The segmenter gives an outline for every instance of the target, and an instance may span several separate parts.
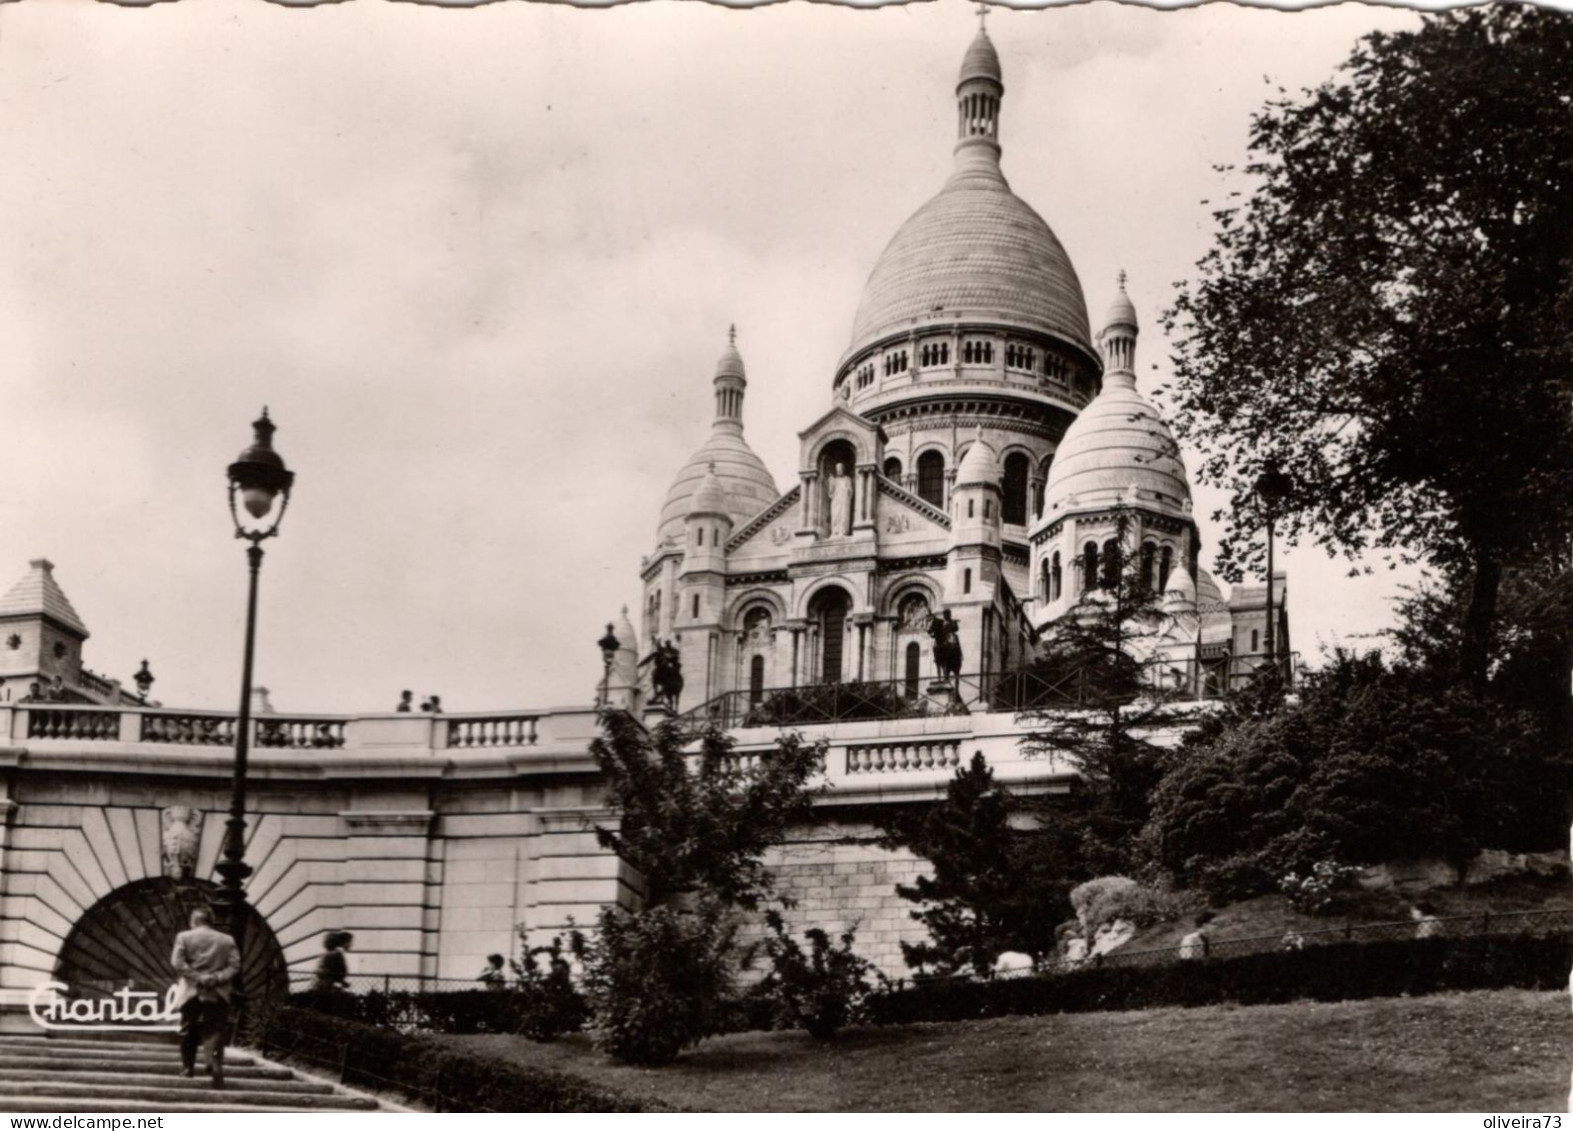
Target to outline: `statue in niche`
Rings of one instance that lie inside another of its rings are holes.
[[[161,816],[161,840],[163,873],[166,877],[179,880],[191,878],[196,868],[204,817],[203,812],[187,806],[172,806],[164,809]]]
[[[838,462],[827,482],[827,492],[829,504],[830,527],[829,532],[830,536],[844,536],[851,534],[852,518],[853,484],[851,477],[846,471],[845,464]]]
[[[953,679],[960,674],[963,658],[963,652],[959,637],[959,626],[947,608],[939,616],[929,618],[928,631],[933,641],[933,650],[936,666],[941,678]]]

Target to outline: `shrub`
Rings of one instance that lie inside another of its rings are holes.
[[[1139,926],[1145,926],[1169,917],[1165,902],[1160,894],[1127,877],[1119,876],[1106,876],[1090,880],[1072,889],[1068,897],[1086,936],[1089,940],[1100,926],[1119,920],[1128,920]]]
[[[723,1001],[729,996],[733,981],[732,944],[736,932],[724,906],[715,899],[700,899],[694,911],[662,906],[635,913],[612,907],[601,911],[599,936],[584,946],[584,986],[591,1010],[591,1032],[597,1047],[620,1062],[650,1066],[669,1064],[680,1052],[720,1028]]]
[[[589,1012],[588,1003],[574,982],[572,964],[566,954],[582,959],[586,944],[582,935],[575,931],[570,934],[566,947],[562,936],[554,937],[550,944],[526,949],[523,961],[511,963],[517,980],[516,992],[520,997],[518,1031],[534,1041],[551,1042],[563,1033],[576,1032],[584,1028]],[[540,958],[545,958],[545,970],[537,963]]]
[[[828,1041],[853,1018],[859,1006],[872,989],[868,979],[875,974],[874,965],[854,952],[855,926],[842,934],[836,946],[823,929],[811,928],[803,932],[809,944],[807,953],[789,933],[779,912],[772,909],[764,915],[768,933],[760,944],[772,966],[760,989],[775,1005],[778,1017],[786,1026],[802,1028],[818,1041]]]
[[[1362,870],[1359,866],[1341,864],[1334,860],[1323,860],[1316,863],[1305,873],[1291,871],[1282,877],[1279,883],[1280,890],[1296,910],[1309,915],[1327,914],[1337,906],[1339,894],[1352,889]]]
[[[1573,944],[1567,936],[1521,936],[1329,944],[1291,950],[1159,965],[1094,966],[1056,975],[975,981],[959,979],[936,980],[872,996],[866,1009],[872,1024],[894,1024],[960,1020],[999,1016],[1210,1005],[1229,1002],[1245,1005],[1289,1002],[1301,999],[1332,1001],[1464,990],[1505,988],[1558,989],[1566,985]]]
[[[926,699],[910,700],[890,684],[854,680],[838,683],[777,690],[750,710],[742,725],[750,727],[803,725],[815,723],[900,718],[923,714],[927,711]]]
[[[368,1025],[316,1011],[285,1006],[266,1011],[254,1018],[250,1038],[258,1043],[264,1055],[283,1055],[341,1072],[344,1084],[393,1091],[442,1111],[549,1112],[630,1112],[657,1109],[654,1105],[569,1074],[529,1067],[452,1047],[431,1037]]]
[[[289,999],[292,1006],[364,1024],[406,1032],[425,1031],[459,1034],[512,1033],[521,1031],[526,1001],[520,992],[470,989],[455,991],[373,991],[363,994],[315,991],[293,994]]]

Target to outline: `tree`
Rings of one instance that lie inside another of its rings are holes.
[[[975,753],[968,765],[957,769],[941,802],[884,816],[885,845],[910,849],[930,862],[934,875],[919,875],[912,885],[897,885],[898,896],[922,906],[910,915],[929,930],[928,941],[901,944],[908,966],[948,973],[969,968],[981,976],[990,973],[999,954],[1012,950],[1040,956],[1053,950],[1055,925],[1068,914],[1067,893],[1072,885],[1046,857],[1039,836],[1053,837],[1056,831],[1012,828],[1012,814],[1022,811],[1017,799],[996,782],[981,753]]]
[[[1150,793],[1160,779],[1169,756],[1159,738],[1190,720],[1192,710],[1178,704],[1176,690],[1164,681],[1158,650],[1172,621],[1148,580],[1139,554],[1120,552],[1116,561],[1106,567],[1098,585],[1089,585],[1076,605],[1056,623],[1045,650],[1033,666],[1033,675],[1045,686],[1066,688],[1069,693],[1061,702],[1039,707],[1025,715],[1034,728],[1023,742],[1028,754],[1066,756],[1078,768],[1077,796],[1071,805],[1056,803],[1045,821],[1079,826],[1082,848],[1078,879],[1123,872],[1135,866],[1135,839],[1148,818]],[[1113,546],[1128,547],[1134,540],[1134,514],[1121,506],[1113,512]]]
[[[708,893],[726,904],[754,911],[771,890],[771,878],[763,863],[764,851],[784,841],[789,827],[810,815],[813,795],[808,783],[823,764],[824,746],[804,742],[799,734],[782,734],[773,750],[746,760],[735,753],[733,740],[714,727],[696,736],[672,720],[648,729],[628,712],[610,710],[602,715],[603,733],[589,747],[607,781],[608,801],[621,817],[617,829],[596,826],[598,842],[638,870],[644,880],[647,904],[658,905],[680,894]]]
[[[1484,846],[1526,851],[1558,843],[1565,828],[1561,800],[1525,794],[1524,781],[1534,779],[1539,758],[1535,723],[1465,689],[1441,687],[1419,672],[1388,668],[1377,653],[1364,656],[1338,655],[1328,667],[1305,677],[1298,700],[1274,715],[1246,718],[1207,740],[1187,747],[1154,791],[1152,818],[1142,837],[1160,868],[1184,885],[1201,887],[1216,898],[1238,898],[1276,890],[1287,872],[1309,873],[1318,863],[1365,864],[1430,855],[1460,866]],[[1557,811],[1550,825],[1544,819],[1547,807]]]
[[[1490,5],[1425,17],[1420,30],[1363,38],[1337,78],[1297,99],[1271,101],[1252,121],[1246,198],[1216,211],[1216,242],[1163,320],[1176,337],[1174,419],[1181,437],[1204,454],[1198,477],[1234,492],[1218,564],[1230,578],[1257,564],[1265,504],[1251,490],[1262,472],[1275,467],[1287,475],[1286,491],[1272,506],[1281,531],[1354,556],[1371,548],[1408,558],[1419,556],[1471,578],[1460,642],[1459,674],[1483,685],[1502,572],[1510,564],[1567,558],[1573,452],[1573,18],[1562,12],[1517,5]]]
[[[736,753],[732,739],[712,727],[696,736],[670,720],[648,730],[627,711],[603,712],[603,733],[590,748],[607,781],[608,799],[621,818],[616,829],[596,826],[597,840],[641,873],[646,901],[640,910],[607,907],[600,912],[598,935],[583,945],[585,984],[597,1046],[627,1064],[661,1065],[712,1032],[720,1017],[718,1006],[734,985],[736,909],[755,910],[773,889],[763,853],[784,841],[790,826],[810,815],[813,793],[808,782],[823,765],[824,746],[804,743],[798,735],[781,735],[774,750],[746,758]]]

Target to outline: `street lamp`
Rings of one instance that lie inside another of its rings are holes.
[[[1255,485],[1255,493],[1261,502],[1266,521],[1267,543],[1267,565],[1265,651],[1276,677],[1279,672],[1276,644],[1274,605],[1274,552],[1275,536],[1274,521],[1277,507],[1288,494],[1292,486],[1289,476],[1276,467],[1270,467],[1259,475]]]
[[[243,956],[246,897],[243,885],[252,870],[245,862],[245,812],[258,580],[263,557],[262,542],[275,535],[287,507],[294,476],[271,446],[275,427],[264,408],[261,418],[254,422],[254,441],[228,468],[230,514],[235,526],[235,537],[248,540],[249,587],[238,722],[236,728],[233,791],[220,860],[215,866],[222,883],[214,899],[222,927],[227,928]],[[273,511],[276,500],[279,508],[270,525],[264,523]],[[243,984],[238,984],[237,995],[244,1002]]]
[[[141,666],[133,676],[133,680],[137,687],[141,698],[145,701],[155,680],[154,676],[150,669],[148,659],[141,661]]]
[[[609,680],[611,667],[620,643],[614,632],[614,626],[608,623],[605,635],[597,642],[603,656],[603,679],[600,697],[600,705],[603,710],[609,707]]]

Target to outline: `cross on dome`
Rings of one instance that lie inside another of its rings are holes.
[[[986,4],[979,2],[977,9],[977,13],[979,20],[980,30],[986,31],[986,18],[988,14],[988,8]]]

